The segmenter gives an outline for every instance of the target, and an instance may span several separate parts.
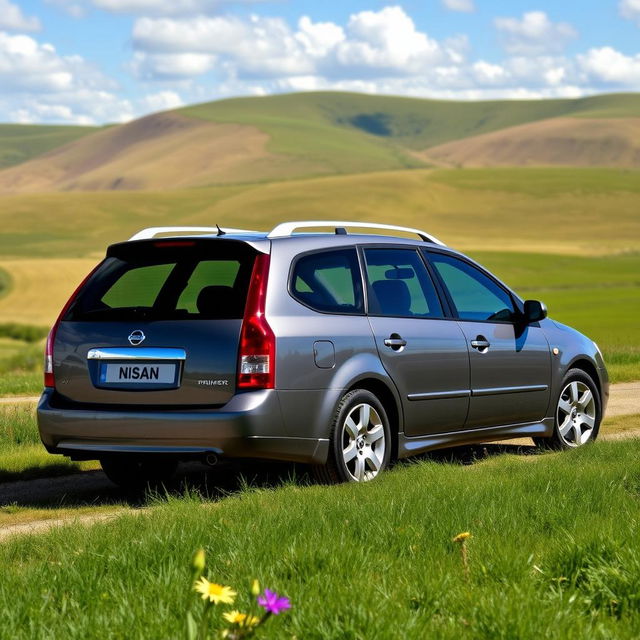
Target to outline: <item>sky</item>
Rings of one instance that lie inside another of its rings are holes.
[[[405,2],[367,0],[0,0],[0,122],[29,123],[93,124],[127,121],[154,112],[229,97],[318,90],[336,90],[458,100],[578,97],[598,93],[640,91],[640,0],[409,0]]]

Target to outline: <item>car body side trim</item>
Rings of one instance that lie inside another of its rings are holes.
[[[550,416],[538,422],[520,423],[442,433],[427,434],[415,437],[408,437],[402,431],[398,435],[398,458],[403,458],[431,450],[498,440],[504,440],[522,437],[550,437],[553,432],[555,419]]]
[[[497,387],[491,388],[473,389],[471,393],[472,396],[483,396],[504,394],[545,391],[549,389],[548,385],[525,385],[523,386]]]
[[[413,393],[407,395],[407,400],[414,401],[438,399],[462,398],[471,396],[471,390],[467,389],[465,390],[458,390],[437,392],[425,393]]]

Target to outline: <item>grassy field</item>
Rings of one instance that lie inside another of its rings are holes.
[[[455,247],[468,250],[518,251],[575,255],[604,255],[639,249],[640,217],[636,214],[640,186],[640,172],[610,169],[497,169],[493,170],[411,170],[161,192],[113,192],[33,194],[2,196],[0,254],[5,260],[14,257],[80,258],[102,253],[107,243],[124,240],[144,226],[185,224],[238,226],[246,228],[268,229],[281,220],[336,218],[400,223],[425,228]],[[92,220],[90,225],[77,225],[78,220]]]
[[[414,170],[299,180],[275,183],[147,193],[68,193],[4,197],[0,217],[5,231],[0,238],[0,266],[13,284],[0,302],[0,321],[50,325],[74,288],[102,256],[106,244],[125,239],[144,226],[181,223],[197,225],[218,223],[267,230],[280,220],[330,217],[400,223],[427,229],[452,246],[468,251],[525,297],[540,298],[547,303],[552,317],[582,330],[599,343],[607,357],[614,381],[640,379],[640,218],[637,206],[640,195],[640,171],[581,169],[484,169],[480,170]],[[93,221],[89,229],[74,222],[83,216]]]
[[[11,638],[55,637],[78,638],[175,638],[183,636],[185,604],[189,596],[190,557],[202,545],[209,555],[210,579],[239,589],[238,608],[248,607],[248,584],[253,578],[292,599],[292,610],[269,622],[268,638],[494,638],[633,639],[640,635],[640,477],[636,469],[640,440],[600,444],[567,453],[527,457],[503,455],[468,466],[430,461],[401,465],[372,484],[325,487],[288,483],[278,488],[247,489],[216,503],[193,494],[164,500],[145,515],[127,516],[88,529],[75,525],[40,535],[7,541],[0,548],[0,606],[4,612],[2,633]],[[465,577],[459,549],[452,541],[454,535],[468,530],[469,578]]]

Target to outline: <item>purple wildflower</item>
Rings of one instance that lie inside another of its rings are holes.
[[[288,598],[281,596],[274,592],[265,588],[264,595],[258,597],[257,600],[258,604],[262,607],[270,614],[277,615],[283,611],[292,608]]]

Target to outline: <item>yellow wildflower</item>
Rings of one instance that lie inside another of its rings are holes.
[[[236,624],[240,626],[251,627],[257,625],[259,621],[258,617],[242,613],[236,610],[227,612],[222,615],[228,622],[232,624]]]
[[[192,559],[192,566],[194,570],[200,572],[204,571],[206,559],[205,561],[205,553],[204,549],[200,548],[195,553]]]
[[[461,543],[465,541],[471,537],[473,535],[469,532],[463,532],[454,537],[452,541],[455,543]]]
[[[209,582],[206,578],[201,577],[194,587],[195,591],[201,594],[203,600],[207,600],[207,599],[215,604],[223,603],[224,604],[232,604],[237,593],[229,587]]]

